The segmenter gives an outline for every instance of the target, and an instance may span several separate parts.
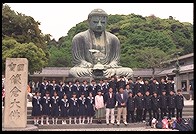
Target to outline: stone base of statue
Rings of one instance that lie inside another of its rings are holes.
[[[33,125],[28,125],[24,128],[6,128],[2,127],[2,131],[38,131],[38,127]]]

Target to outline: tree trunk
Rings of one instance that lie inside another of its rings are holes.
[[[152,76],[154,79],[155,70],[154,66],[153,68],[152,66]]]

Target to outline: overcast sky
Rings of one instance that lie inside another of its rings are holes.
[[[127,15],[132,13],[140,15],[144,16],[142,17],[148,16],[154,14],[155,16],[163,19],[172,16],[177,20],[181,21],[182,22],[189,22],[193,24],[193,3],[5,3],[8,4],[11,8],[11,9],[24,14],[32,17],[37,21],[41,22],[40,28],[44,34],[51,34],[53,39],[54,37],[57,41],[60,37],[67,35],[68,30],[70,29],[78,23],[83,21],[87,19],[88,14],[94,9],[96,8],[100,8],[107,12],[109,14],[123,14]]]

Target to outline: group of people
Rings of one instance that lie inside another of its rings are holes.
[[[177,89],[177,94],[174,90],[174,84],[171,79],[165,80],[166,79],[161,79],[160,83],[154,78],[150,80],[145,80],[144,83],[142,78],[138,77],[134,83],[131,78],[127,80],[122,76],[118,79],[114,78],[116,77],[111,77],[111,79],[106,79],[98,81],[93,80],[89,83],[85,80],[81,83],[78,79],[74,82],[70,81],[66,83],[63,82],[57,83],[54,79],[50,85],[46,79],[40,84],[34,95],[32,99],[32,115],[34,118],[34,124],[37,125],[41,116],[41,125],[45,124],[44,123],[44,118],[46,119],[45,123],[49,125],[49,117],[53,118],[52,119],[52,124],[57,124],[59,118],[62,118],[62,124],[72,123],[77,124],[84,124],[87,119],[87,123],[92,123],[94,117],[98,118],[97,119],[97,123],[102,123],[102,120],[105,116],[107,125],[111,124],[115,124],[120,125],[121,119],[121,114],[123,117],[123,122],[126,126],[127,123],[138,122],[145,122],[147,113],[149,114],[149,119],[156,118],[156,119],[163,118],[167,116],[170,118],[174,117],[178,118],[182,118],[182,111],[184,104],[184,100],[181,89]],[[117,117],[115,118],[114,110],[117,109]],[[175,113],[175,108],[176,110],[176,116]]]

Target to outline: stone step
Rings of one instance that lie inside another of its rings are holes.
[[[75,129],[90,128],[120,128],[118,127],[123,128],[133,128],[146,127],[145,123],[130,123],[126,126],[122,123],[121,122],[120,126],[115,125],[117,124],[113,125],[111,124],[107,125],[103,123],[101,124],[94,123],[92,124],[59,124],[51,125],[53,124],[47,125],[39,125],[38,128],[41,129]]]

